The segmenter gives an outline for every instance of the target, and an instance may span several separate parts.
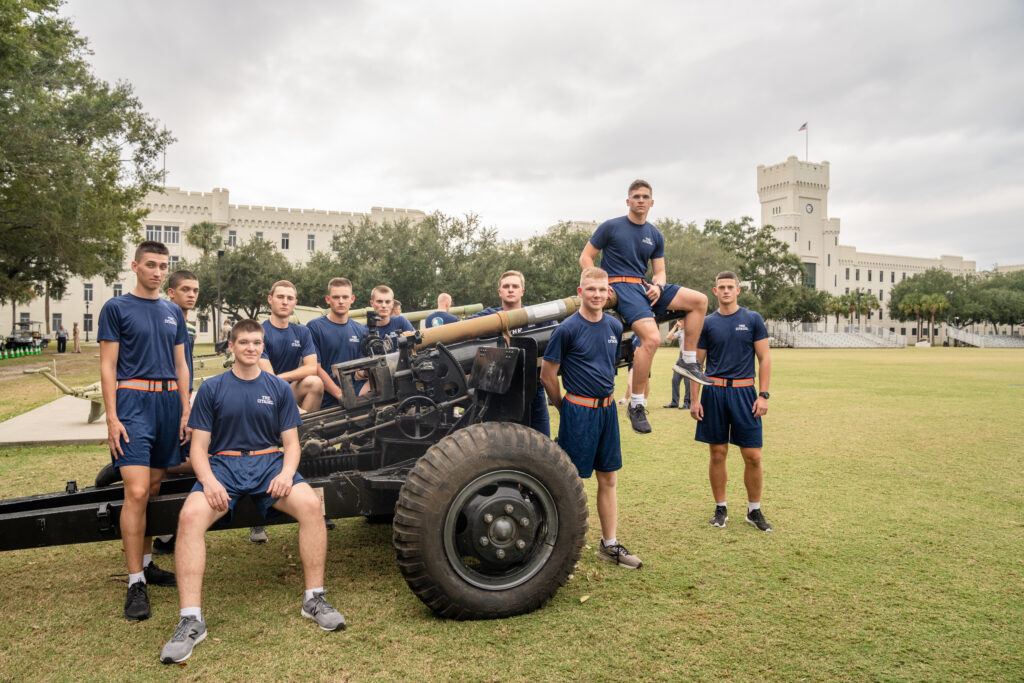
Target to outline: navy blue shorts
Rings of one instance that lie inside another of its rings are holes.
[[[619,428],[617,410],[615,404],[600,408],[591,408],[574,404],[563,398],[557,442],[561,448],[565,450],[576,467],[581,478],[589,478],[594,470],[601,472],[617,471],[622,468]]]
[[[646,295],[646,289],[644,285],[624,282],[610,284],[618,296],[616,310],[628,327],[637,320],[666,313],[680,286],[666,283],[658,300],[652,304]]]
[[[181,403],[178,391],[150,391],[122,388],[116,391],[117,416],[126,430],[129,441],[120,440],[123,454],[115,459],[111,453],[112,462],[116,467],[129,466],[144,466],[162,470],[180,464],[179,433],[181,414]]]
[[[704,386],[701,392],[701,404],[703,408],[703,420],[698,422],[696,426],[695,440],[710,444],[722,444],[731,443],[737,446],[747,448],[762,448],[762,423],[760,417],[754,417],[752,410],[757,397],[757,391],[754,386],[734,387]]]
[[[271,507],[279,499],[266,493],[273,479],[281,472],[283,465],[283,452],[277,452],[258,455],[242,456],[214,455],[209,460],[213,474],[225,488],[230,499],[227,519],[231,519],[236,503],[246,495],[250,495],[265,519],[269,520],[281,513]],[[292,485],[306,481],[297,472],[293,478]],[[202,484],[197,481],[191,491],[200,493],[204,490]]]

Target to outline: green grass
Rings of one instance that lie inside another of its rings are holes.
[[[711,529],[706,447],[693,441],[693,423],[686,412],[659,408],[668,399],[671,351],[663,349],[656,359],[650,416],[655,432],[644,437],[623,431],[624,468],[619,481],[619,538],[645,561],[644,569],[632,573],[598,562],[588,547],[573,578],[542,611],[489,623],[437,620],[409,591],[395,566],[389,528],[346,519],[329,536],[328,595],[350,621],[345,633],[323,633],[298,615],[301,581],[294,526],[272,526],[267,546],[251,546],[242,530],[211,533],[204,607],[211,634],[184,667],[164,667],[156,657],[177,621],[174,589],[151,588],[154,618],[138,624],[119,619],[125,588],[108,577],[124,571],[119,543],[106,543],[1,553],[0,679],[331,680],[824,680],[1021,680],[1024,667],[1024,487],[1020,451],[1024,422],[1024,352],[941,348],[896,350],[773,350],[772,400],[765,422],[765,512],[776,532],[760,535],[743,522],[742,461],[736,451],[729,456],[731,521],[726,529]],[[0,497],[62,490],[66,478],[88,483],[108,456],[95,447],[0,451]],[[598,538],[593,481],[589,481],[592,547]]]

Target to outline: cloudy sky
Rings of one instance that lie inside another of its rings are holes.
[[[196,191],[228,187],[233,203],[360,211],[381,205],[477,215],[507,238],[527,237],[560,220],[600,220],[624,213],[626,185],[637,176],[653,182],[656,202],[652,216],[698,221],[759,216],[755,168],[805,154],[800,124],[809,121],[811,161],[831,161],[830,215],[841,218],[841,242],[868,251],[929,257],[952,253],[976,260],[980,268],[1024,262],[1024,4],[1018,0],[895,2],[736,1],[719,3],[645,2],[328,1],[315,2],[71,0],[63,10],[91,42],[98,77],[131,81],[144,104],[178,139],[167,155],[168,184]]]

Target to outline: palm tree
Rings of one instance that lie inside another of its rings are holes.
[[[853,318],[857,304],[857,295],[855,291],[851,293],[847,293],[840,296],[838,305],[841,309],[841,311],[847,314],[848,318],[850,331],[852,332],[853,328]],[[838,314],[837,316],[837,325],[838,323]]]
[[[936,314],[944,312],[948,306],[948,301],[942,294],[928,294],[921,297],[921,307],[923,312],[927,312],[929,316],[929,341],[934,346],[934,322]]]
[[[826,318],[826,333],[827,331],[827,315],[835,314],[836,319],[836,332],[839,333],[839,317],[847,308],[845,303],[840,296],[833,295],[829,294],[825,304]]]
[[[906,295],[899,304],[900,313],[907,318],[912,313],[916,316],[917,328],[917,341],[920,341],[921,333],[922,295],[919,293],[913,292]]]
[[[858,315],[865,315],[872,311],[879,310],[881,305],[876,296],[869,292],[867,292],[862,294],[857,300]]]
[[[186,233],[186,241],[191,245],[201,250],[204,257],[211,251],[221,248],[223,240],[219,233],[219,227],[214,223],[210,221],[205,221],[192,225]]]

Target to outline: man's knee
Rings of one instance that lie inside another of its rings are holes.
[[[322,514],[320,502],[318,497],[310,486],[303,482],[293,486],[292,490],[288,497],[289,514],[296,518],[297,521],[303,521],[303,519],[320,521]]]
[[[761,448],[741,448],[741,454],[747,467],[759,467],[761,464]]]
[[[614,490],[617,484],[617,471],[605,472],[599,471],[595,471],[595,475],[599,489]]]
[[[728,444],[715,444],[710,446],[710,458],[713,464],[720,464],[726,461],[728,450]]]
[[[322,381],[318,376],[312,375],[314,376],[308,376],[301,381],[300,388],[306,392],[322,391],[324,386]]]
[[[200,492],[190,494],[179,513],[178,524],[178,534],[193,532],[204,533],[212,522],[213,511],[206,499],[204,494]]]

